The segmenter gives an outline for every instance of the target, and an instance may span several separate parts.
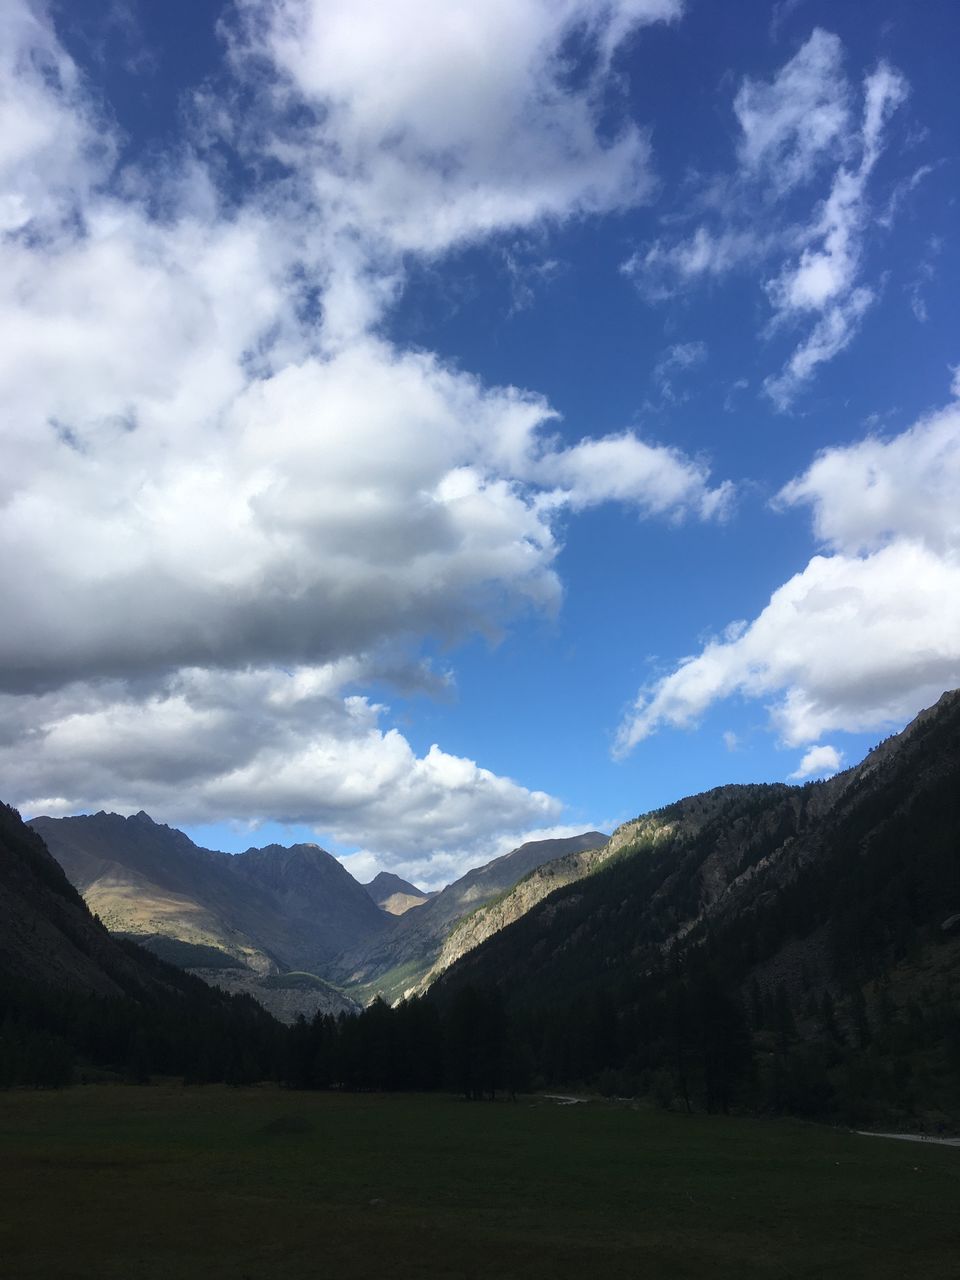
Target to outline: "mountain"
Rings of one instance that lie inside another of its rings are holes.
[[[275,1023],[251,1002],[234,1000],[127,941],[115,938],[91,913],[37,833],[22,822],[16,810],[0,804],[0,1085],[23,1084],[57,1085],[71,1080],[77,1060],[140,1077],[150,1070],[177,1072],[197,1078],[224,1079],[228,1059],[239,1044],[253,1078],[271,1072]]]
[[[594,1082],[618,1092],[647,1092],[665,1102],[723,1108],[741,1099],[779,1109],[864,1123],[878,1116],[960,1116],[960,693],[953,691],[855,767],[823,783],[721,787],[626,823],[594,858],[554,868],[562,885],[464,955],[431,987],[432,998],[447,1004],[469,989],[497,987],[524,1040],[522,1051],[541,1079],[553,1083]],[[539,870],[533,896],[549,883],[551,866]]]
[[[387,872],[380,872],[373,880],[363,886],[368,893],[381,909],[392,915],[401,915],[412,908],[423,905],[434,894],[420,889],[394,874]]]
[[[102,996],[117,996],[128,988],[151,983],[93,916],[39,837],[21,822],[18,812],[0,804],[0,973],[5,978]]]
[[[415,910],[400,916],[391,932],[346,952],[334,961],[326,975],[349,988],[360,987],[366,995],[381,994],[391,1001],[418,990],[440,956],[444,941],[456,921],[506,891],[540,865],[570,853],[602,846],[608,838],[600,832],[588,832],[574,837],[530,842],[464,875]]]
[[[273,845],[235,855],[199,848],[183,833],[152,821],[144,811],[130,817],[104,813],[62,819],[39,817],[30,821],[73,883],[111,931],[151,940],[167,938],[196,947],[212,948],[264,975],[287,969],[314,973],[341,951],[389,930],[392,922],[335,858],[315,845],[301,844],[289,848]]]
[[[577,849],[536,867],[512,887],[458,919],[448,932],[435,964],[416,986],[417,995],[426,991],[434,980],[470,951],[526,914],[541,901],[559,888],[577,881],[597,870],[618,854],[635,834],[636,822],[619,829],[606,843],[599,846]]]

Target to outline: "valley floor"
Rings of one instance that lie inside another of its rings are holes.
[[[960,1245],[960,1151],[930,1144],[926,1148],[792,1122],[665,1114],[604,1103],[562,1107],[537,1099],[487,1104],[435,1096],[327,1095],[252,1089],[92,1086],[57,1092],[0,1093],[0,1274],[25,1280],[168,1280],[300,1280],[307,1277],[431,1278],[702,1277],[870,1277],[874,1280],[953,1274]]]

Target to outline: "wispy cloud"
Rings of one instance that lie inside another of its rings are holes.
[[[662,353],[655,365],[652,376],[661,396],[665,401],[675,404],[686,397],[686,392],[679,391],[676,386],[677,380],[706,361],[708,356],[707,345],[701,341],[692,341],[685,343],[675,344]]]
[[[882,62],[865,80],[858,94],[845,73],[843,45],[836,36],[817,28],[796,54],[769,80],[744,79],[733,99],[739,133],[735,173],[706,181],[698,202],[704,220],[683,235],[662,236],[634,252],[621,267],[648,301],[661,302],[677,296],[699,283],[715,282],[734,272],[750,270],[758,274],[779,259],[779,266],[762,284],[771,315],[763,330],[767,337],[808,326],[783,368],[764,379],[764,389],[779,410],[787,410],[818,368],[848,347],[877,294],[877,285],[865,281],[863,264],[870,222],[869,183],[881,155],[890,118],[907,97],[908,85],[900,74]],[[797,215],[798,202],[810,199],[829,174],[829,187],[804,218]],[[891,222],[905,193],[899,187],[886,203],[885,225]],[[914,173],[915,185],[925,176],[922,167]]]

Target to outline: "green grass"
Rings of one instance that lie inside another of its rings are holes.
[[[603,1104],[562,1107],[540,1102],[469,1104],[452,1098],[293,1094],[268,1088],[243,1090],[95,1086],[55,1093],[11,1092],[0,1097],[0,1274],[21,1280],[131,1280],[290,1280],[302,1277],[386,1280],[426,1277],[470,1278],[677,1277],[838,1277],[902,1278],[955,1275],[960,1244],[960,1150],[867,1138],[796,1123],[669,1115]]]
[[[381,995],[389,1003],[394,1003],[402,997],[406,991],[415,986],[430,970],[436,957],[432,953],[430,957],[410,960],[393,967],[371,981],[354,985],[347,984],[342,991],[364,1006],[372,1001],[377,995]]]

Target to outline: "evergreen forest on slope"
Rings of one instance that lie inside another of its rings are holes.
[[[626,823],[607,844],[585,838],[554,860],[529,854],[534,865],[491,897],[451,918],[447,938],[471,916],[479,928],[469,947],[419,995],[392,1004],[377,996],[359,1013],[319,1011],[284,1028],[248,996],[223,993],[108,930],[93,917],[37,835],[9,808],[0,813],[0,874],[3,890],[0,953],[0,1084],[56,1085],[79,1079],[177,1077],[194,1082],[275,1080],[297,1089],[449,1089],[477,1098],[535,1088],[577,1089],[645,1099],[666,1109],[782,1113],[855,1124],[951,1125],[960,1118],[960,695],[953,692],[845,774],[801,787],[762,785],[719,788]],[[400,916],[401,923],[441,901],[442,894]],[[330,970],[342,982],[345,960]],[[498,911],[496,929],[482,921]]]

